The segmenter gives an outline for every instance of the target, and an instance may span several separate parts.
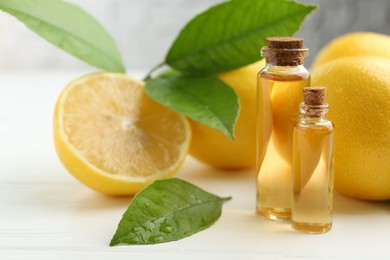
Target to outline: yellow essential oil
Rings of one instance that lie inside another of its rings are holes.
[[[257,100],[257,128],[256,132],[257,138],[257,186],[256,213],[260,216],[274,220],[291,218],[292,184],[292,163],[293,133],[294,127],[299,117],[299,104],[302,99],[302,89],[310,84],[310,75],[308,71],[303,65],[304,58],[309,51],[303,47],[303,39],[286,37],[269,37],[267,41],[267,47],[262,48],[262,54],[266,60],[266,66],[258,73]]]
[[[332,223],[333,188],[334,176],[333,172],[334,128],[333,124],[324,118],[329,106],[324,102],[325,88],[321,87],[304,88],[304,98],[305,102],[301,104],[301,111],[302,115],[299,123],[295,126],[293,144],[293,192],[292,219],[293,227],[297,230],[309,233],[323,233],[331,229]]]

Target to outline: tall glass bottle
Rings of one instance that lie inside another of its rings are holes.
[[[299,122],[295,127],[294,131],[293,148],[293,194],[292,215],[293,227],[298,230],[310,233],[322,233],[331,229],[332,223],[333,183],[334,179],[333,168],[334,134],[334,125],[324,117],[328,109],[328,104],[324,103],[325,91],[325,87],[311,87],[304,89],[304,103],[301,104],[300,108],[302,116]]]
[[[256,211],[258,215],[270,219],[282,219],[291,218],[292,188],[292,158],[293,130],[299,115],[299,104],[302,99],[302,89],[310,84],[310,75],[307,69],[303,66],[304,58],[308,53],[308,49],[303,48],[303,38],[279,37],[268,37],[267,46],[261,49],[262,55],[266,60],[266,66],[258,73],[257,100],[257,199]]]

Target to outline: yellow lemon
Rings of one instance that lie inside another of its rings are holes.
[[[328,62],[314,70],[312,74],[312,86],[325,86],[327,90],[327,101],[331,107],[327,117],[335,123],[335,188],[339,192],[352,197],[369,200],[390,200],[390,59],[374,57],[347,57]]]
[[[335,59],[352,56],[376,56],[381,57],[390,58],[390,36],[371,32],[357,32],[344,35],[334,39],[324,47],[320,51],[316,57],[313,63],[312,68],[316,68],[320,65]]]
[[[234,169],[255,167],[256,141],[255,129],[256,127],[256,90],[257,81],[256,76],[259,71],[264,65],[264,60],[242,68],[218,75],[221,80],[234,89],[239,98],[240,106],[240,112],[234,130],[235,141],[230,140],[226,135],[219,131],[208,127],[194,121],[190,121],[192,129],[192,140],[190,148],[190,154],[197,159],[215,167],[229,169]]]
[[[132,195],[156,179],[174,175],[185,158],[190,142],[190,126],[185,117],[156,103],[147,97],[143,88],[144,83],[122,74],[108,73],[101,72],[90,74],[74,80],[68,84],[59,97],[56,106],[54,117],[54,137],[56,150],[61,161],[71,174],[84,184],[97,191],[111,195]]]

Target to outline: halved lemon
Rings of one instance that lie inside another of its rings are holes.
[[[56,151],[63,164],[74,177],[94,190],[110,195],[130,195],[134,194],[154,180],[172,176],[177,172],[187,153],[191,135],[189,123],[185,117],[157,103],[145,95],[143,82],[122,74],[100,72],[87,75],[74,80],[67,85],[58,98],[54,116],[54,136]]]

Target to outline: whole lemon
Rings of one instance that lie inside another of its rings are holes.
[[[223,133],[218,130],[203,125],[194,121],[190,121],[192,128],[192,141],[190,147],[190,154],[199,160],[215,167],[229,169],[235,169],[255,167],[256,143],[256,136],[255,132],[256,124],[256,103],[257,81],[256,76],[260,69],[264,67],[265,61],[260,61],[242,68],[218,75],[221,80],[234,89],[239,98],[240,108],[239,115],[234,130],[235,141],[231,140]]]
[[[341,193],[356,198],[370,200],[390,200],[390,59],[375,57],[346,57],[329,62],[315,69],[312,74],[312,86],[325,86],[327,91],[326,98],[330,106],[330,110],[327,116],[335,125],[335,189]]]
[[[390,58],[390,36],[371,32],[357,32],[344,35],[334,39],[324,47],[320,51],[316,57],[313,63],[312,68],[316,68],[320,65],[335,59],[352,56],[374,56]]]

